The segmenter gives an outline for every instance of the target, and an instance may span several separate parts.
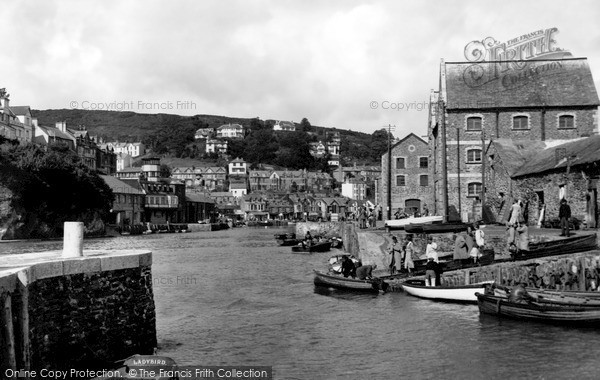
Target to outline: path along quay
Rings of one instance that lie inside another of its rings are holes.
[[[442,273],[442,283],[449,285],[460,285],[492,280],[500,284],[510,286],[520,282],[525,282],[532,286],[550,287],[569,290],[597,290],[600,282],[600,253],[598,249],[519,261],[507,261],[510,257],[507,248],[507,227],[495,225],[488,225],[483,227],[486,243],[486,249],[494,249],[496,262],[489,265],[449,271]],[[296,227],[296,236],[303,236],[307,230],[320,235],[340,235],[344,242],[344,251],[355,256],[365,264],[377,264],[374,275],[385,278],[390,285],[391,291],[401,291],[401,284],[409,278],[406,274],[390,276],[389,269],[391,258],[389,251],[392,244],[391,236],[396,236],[400,241],[408,234],[401,230],[387,231],[381,227],[361,229],[354,223],[299,223]],[[424,255],[427,236],[433,236],[438,246],[440,257],[449,254],[451,259],[454,248],[455,233],[437,233],[435,234],[413,234],[413,241],[420,255]],[[529,243],[564,240],[560,235],[560,229],[529,227]],[[596,229],[571,231],[571,236],[595,235],[598,247],[598,235]],[[413,278],[423,278],[423,276],[414,276]]]

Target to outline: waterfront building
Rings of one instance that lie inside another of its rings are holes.
[[[216,205],[230,204],[234,204],[238,205],[240,202],[240,198],[236,197],[232,192],[221,192],[215,191],[209,193],[209,197],[214,200]]]
[[[194,223],[202,221],[210,221],[216,212],[216,208],[215,201],[211,198],[205,195],[199,194],[186,194],[185,217],[185,221],[188,223]]]
[[[185,189],[185,185],[180,181],[169,179],[157,179],[152,181],[146,180],[140,180],[140,184],[146,194],[145,205],[145,221],[155,224],[178,223],[186,223],[185,214],[186,206],[185,202],[186,198]]]
[[[245,129],[242,125],[238,124],[233,124],[229,123],[229,124],[222,125],[216,129],[216,139],[225,138],[243,139],[245,136]]]
[[[294,202],[287,196],[282,196],[280,197],[275,197],[268,200],[267,206],[267,210],[271,219],[289,219],[293,218],[294,214]]]
[[[433,154],[434,199],[433,208],[436,212],[455,219],[496,221],[495,212],[502,194],[490,193],[491,188],[488,183],[491,173],[486,150],[491,141],[506,139],[518,141],[542,141],[546,146],[562,144],[598,133],[598,107],[600,103],[588,63],[586,58],[569,58],[483,62],[440,62],[440,89],[432,92],[430,99],[431,110],[428,134],[430,147]],[[512,199],[516,196],[513,188],[504,196]]]
[[[317,200],[316,205],[318,210],[319,216],[322,220],[331,220],[333,221],[340,220],[340,217],[346,219],[349,208],[349,199],[345,197],[325,197]]]
[[[264,220],[268,219],[269,215],[267,208],[267,197],[261,193],[256,192],[245,195],[241,198],[240,203],[240,208],[244,215],[246,220]]]
[[[382,182],[380,198],[387,205],[388,191],[391,191],[391,204],[392,216],[397,209],[401,209],[408,214],[419,214],[423,212],[424,206],[429,206],[433,200],[432,187],[430,182],[429,147],[428,143],[414,133],[410,133],[391,147],[391,166],[390,170],[391,186],[388,186],[388,155],[387,151],[382,157],[382,169],[381,174]]]
[[[143,175],[142,168],[140,167],[126,167],[116,172],[115,176],[120,179],[135,179],[135,180],[139,179],[144,176]]]
[[[524,205],[524,215],[530,225],[542,224],[544,219],[558,218],[559,201],[564,198],[568,200],[573,217],[584,222],[587,227],[596,228],[598,224],[598,195],[597,184],[600,177],[600,134],[556,145],[541,141],[501,139],[492,141],[486,152],[489,162],[489,178],[487,187],[490,194],[498,194],[498,198],[489,202],[492,215],[501,222],[508,219],[509,209],[514,199],[520,199]]]
[[[117,156],[111,148],[103,148],[99,146],[95,146],[96,158],[96,164],[98,172],[106,175],[114,175],[117,170]]]
[[[144,209],[144,204],[145,194],[140,188],[133,186],[115,177],[108,175],[101,175],[101,177],[114,193],[115,197],[111,207],[109,223],[122,227],[126,225],[131,225],[143,223]]]

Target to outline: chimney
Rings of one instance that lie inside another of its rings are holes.
[[[59,121],[61,122],[56,122],[56,128],[65,133],[66,133],[66,121]]]
[[[38,127],[38,119],[36,118],[32,118],[32,124],[34,127]]]

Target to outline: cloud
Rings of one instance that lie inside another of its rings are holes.
[[[304,116],[313,124],[361,131],[369,133],[391,124],[396,125],[396,136],[401,137],[413,131],[420,135],[426,134],[427,112],[421,105],[428,100],[431,89],[437,89],[440,58],[450,61],[463,60],[463,49],[468,42],[492,36],[501,42],[535,30],[555,26],[559,28],[558,45],[573,52],[574,56],[587,56],[598,87],[600,78],[600,54],[597,50],[600,31],[592,27],[600,15],[600,11],[592,0],[578,2],[576,6],[565,7],[566,1],[528,2],[508,0],[496,4],[474,1],[425,2],[421,1],[327,1],[313,2],[291,1],[179,1],[173,5],[156,1],[107,1],[91,2],[63,1],[38,2],[34,1],[9,2],[3,6],[0,21],[4,26],[4,59],[0,61],[1,87],[7,87],[14,104],[28,104],[35,108],[68,108],[71,100],[103,102],[126,101],[161,102],[192,101],[196,107],[169,111],[181,114],[213,114],[244,117],[256,117],[300,121]],[[405,105],[402,110],[370,107],[373,102]],[[144,109],[143,112],[165,112],[160,109]]]

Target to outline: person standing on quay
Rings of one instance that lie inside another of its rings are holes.
[[[405,251],[404,268],[409,272],[407,273],[411,274],[414,267],[413,255],[416,255],[416,250],[413,242],[413,238],[412,234],[408,234],[406,237],[407,244],[406,245]]]
[[[571,217],[571,210],[565,198],[561,199],[561,204],[559,210],[559,216],[561,228],[561,235],[559,236],[570,236],[569,225],[569,220]]]

